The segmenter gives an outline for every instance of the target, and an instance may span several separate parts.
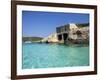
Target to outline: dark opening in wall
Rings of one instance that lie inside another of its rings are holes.
[[[62,34],[58,35],[58,39],[59,41],[62,40],[62,35],[60,35]]]

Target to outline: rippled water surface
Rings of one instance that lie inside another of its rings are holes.
[[[69,46],[62,44],[44,44],[40,43],[42,44],[36,43],[23,43],[23,51],[22,60],[23,58],[22,63],[23,63],[22,68],[25,69],[40,68],[47,68],[62,67],[66,67],[81,66],[89,66],[89,48],[88,46],[84,46],[80,45],[79,47],[79,45]]]

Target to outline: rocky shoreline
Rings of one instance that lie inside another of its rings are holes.
[[[51,43],[59,43],[72,44],[89,44],[89,24],[87,27],[87,25],[83,27],[77,26],[74,24],[70,24],[69,29],[67,25],[68,30],[57,33],[58,32],[53,33],[47,37],[41,40],[40,42]],[[65,26],[66,28],[66,25],[64,25],[64,26],[59,28],[64,29]],[[61,38],[61,37],[66,37],[62,39]],[[65,36],[63,36],[64,33]],[[60,34],[60,39],[59,37]],[[66,34],[68,35],[65,35]]]

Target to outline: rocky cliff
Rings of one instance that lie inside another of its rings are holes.
[[[56,33],[56,32],[51,34],[47,37],[41,40],[41,42],[53,42],[51,43],[55,42],[60,43],[66,43],[64,42],[69,43],[87,43],[85,44],[89,43],[89,25],[83,26],[80,27],[77,23],[77,25],[75,24],[70,24],[69,29],[69,31],[68,32],[64,31],[64,35],[66,32],[68,35],[68,37],[66,39],[58,40],[58,33]],[[61,34],[64,38],[63,33],[63,32],[61,32]],[[84,24],[83,23],[83,25],[84,25]]]

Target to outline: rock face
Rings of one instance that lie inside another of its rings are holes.
[[[40,41],[42,42],[59,42],[57,37],[57,33],[54,33],[45,38]]]
[[[82,27],[78,26],[75,24],[67,24],[69,25],[65,25],[57,28],[56,30],[57,32],[52,34],[45,38],[40,41],[43,42],[51,42],[64,43],[78,43],[76,44],[83,43],[87,43],[85,44],[89,43],[89,25],[87,26]]]
[[[78,28],[74,30],[70,30],[68,40],[66,41],[73,43],[89,43],[89,27],[84,27],[82,28]]]

